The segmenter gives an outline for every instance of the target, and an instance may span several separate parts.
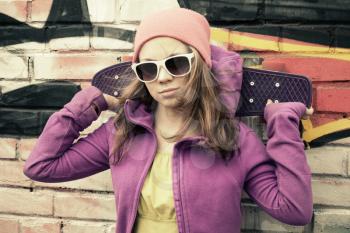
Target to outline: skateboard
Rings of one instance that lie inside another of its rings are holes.
[[[249,68],[243,67],[243,74],[240,101],[235,115],[240,117],[249,116],[262,116],[263,114],[267,99],[271,99],[274,103],[281,102],[303,102],[307,107],[311,107],[312,95],[312,88],[311,81],[306,77],[301,75]],[[91,81],[92,85],[100,89],[104,93],[117,97],[121,95],[124,87],[131,81],[134,76],[129,72],[133,72],[130,67],[132,62],[122,62],[103,69],[95,74]]]

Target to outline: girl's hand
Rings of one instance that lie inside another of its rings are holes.
[[[313,114],[314,110],[311,106],[310,108],[306,108],[306,110],[303,116],[302,115],[302,119],[305,119],[303,120],[309,119],[309,115],[310,116]],[[266,106],[270,104],[274,104],[272,100],[270,99],[268,99],[266,105]]]
[[[106,94],[103,93],[103,95],[108,105],[108,110],[115,111],[119,103],[118,99],[110,95]]]

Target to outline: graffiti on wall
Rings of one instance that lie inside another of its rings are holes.
[[[279,3],[272,2],[263,4],[259,1],[248,3],[243,0],[234,2],[226,0],[218,3],[211,0],[205,1],[199,1],[179,0],[179,6],[189,8],[195,10],[205,15],[213,27],[219,27],[238,32],[275,38],[283,38],[302,42],[302,43],[336,47],[343,48],[350,48],[350,31],[349,27],[342,28],[331,26],[336,23],[341,24],[350,24],[350,6],[346,6],[342,3],[334,1],[322,1],[323,5],[316,1],[299,0],[296,4],[291,4],[290,1],[279,1]],[[4,27],[0,29],[0,46],[3,46],[34,41],[43,43],[55,38],[59,38],[79,36],[89,36],[92,30],[92,24],[90,20],[88,5],[86,0],[53,0],[45,25],[40,29],[33,27],[10,16],[4,12],[0,12],[0,21],[5,25],[14,26],[12,25],[21,26],[21,31],[17,31],[11,30],[11,27]],[[105,35],[96,34],[102,36],[109,36],[115,39],[125,40],[129,42],[133,41],[134,32],[129,30],[119,28],[114,31]],[[60,30],[56,33],[47,33],[68,22],[73,23],[79,23],[82,27],[72,29]],[[104,29],[113,30],[113,27],[100,26],[100,32]],[[233,49],[237,49],[239,45],[232,41]],[[253,46],[247,46],[247,48],[254,49],[260,49]],[[288,24],[295,24],[295,26],[284,26]],[[274,26],[266,26],[266,24],[274,24]],[[317,27],[309,25],[319,25]],[[303,23],[298,26],[297,23]]]
[[[91,23],[88,6],[86,0],[53,0],[47,19],[44,26],[40,28],[33,27],[10,16],[3,12],[0,12],[0,22],[3,22],[5,27],[0,28],[0,47],[5,46],[22,43],[33,42],[46,43],[52,39],[69,37],[90,36],[94,26],[95,36],[112,37],[110,38],[131,42],[133,42],[134,32],[129,30],[118,28],[118,29],[106,26],[94,25]],[[65,27],[63,26],[68,23],[75,23],[76,27]],[[19,30],[12,27],[14,26],[22,28]],[[109,33],[104,33],[106,31]]]
[[[310,77],[315,85],[319,83],[333,81],[344,82],[349,81],[350,73],[350,7],[343,4],[338,1],[311,1],[307,0],[291,1],[234,1],[224,0],[219,2],[210,0],[202,1],[178,0],[180,7],[190,8],[206,16],[212,27],[212,34],[211,41],[228,49],[240,51],[243,56],[247,57],[245,65],[304,75]],[[0,20],[3,24],[0,28],[0,47],[30,42],[47,43],[51,40],[59,38],[92,36],[115,39],[132,43],[135,31],[119,28],[115,28],[104,25],[94,25],[91,20],[87,0],[53,0],[43,27],[37,28],[30,25],[9,15],[5,12],[0,12]],[[68,27],[73,23],[75,27]]]

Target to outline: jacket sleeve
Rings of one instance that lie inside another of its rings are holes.
[[[108,150],[107,131],[106,126],[108,122],[104,123],[93,132],[73,143],[79,136],[79,132],[88,127],[92,122],[98,118],[100,112],[107,109],[107,104],[100,90],[93,86],[81,90],[60,110],[51,115],[46,124],[34,147],[25,163],[23,171],[26,176],[34,180],[44,182],[61,182],[79,179],[100,172],[109,168]]]
[[[243,156],[246,172],[246,176],[244,188],[250,197],[264,210],[273,217],[282,222],[293,225],[303,225],[307,224],[311,221],[313,206],[312,201],[311,178],[311,172],[306,160],[304,149],[304,145],[299,134],[299,122],[306,109],[304,104],[296,102],[272,104],[266,106],[264,114],[267,126],[268,141],[266,147],[252,130],[248,132],[242,146],[245,155]]]

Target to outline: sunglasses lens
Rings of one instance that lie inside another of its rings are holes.
[[[145,81],[150,81],[154,79],[156,77],[157,73],[157,68],[156,64],[150,63],[143,63],[145,64],[141,64],[136,67],[136,71],[139,78]]]
[[[188,58],[184,56],[178,56],[180,57],[176,57],[168,59],[165,63],[166,67],[170,73],[171,73],[174,75],[183,75],[187,73],[190,69],[190,62]]]

